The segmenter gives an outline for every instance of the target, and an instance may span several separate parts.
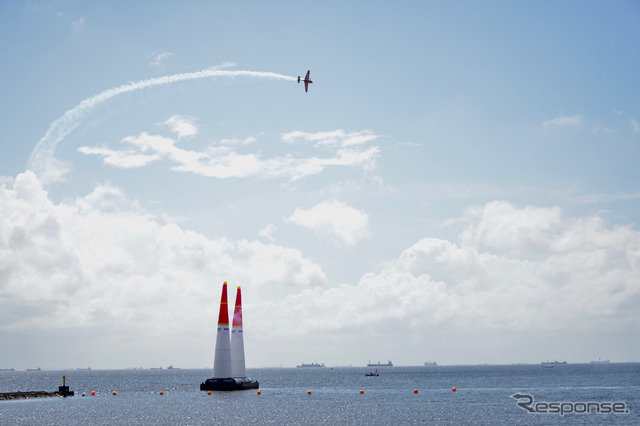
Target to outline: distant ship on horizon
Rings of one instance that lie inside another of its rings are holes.
[[[424,363],[424,366],[431,367],[437,366],[439,365],[435,362],[431,361],[431,362],[428,361]]]
[[[563,365],[568,363],[565,361],[560,361],[556,360],[552,361],[546,360],[548,361],[544,361],[540,364],[545,365]]]
[[[321,367],[321,368],[325,367],[325,365],[324,363],[320,363],[314,362],[316,363],[305,364],[307,363],[302,363],[301,365],[297,365],[297,368],[316,367]]]
[[[600,357],[597,361],[592,361],[589,363],[594,364],[608,364],[611,362],[608,359],[604,360],[603,361]]]
[[[369,367],[392,367],[393,365],[393,363],[389,359],[388,362],[384,364],[378,361],[377,363],[371,363],[370,359],[367,365]]]

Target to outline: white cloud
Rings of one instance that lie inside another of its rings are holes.
[[[126,137],[121,141],[128,147],[118,151],[107,147],[80,147],[78,151],[85,154],[102,156],[105,164],[121,168],[140,167],[162,158],[174,163],[172,170],[222,179],[237,177],[282,178],[295,181],[311,175],[320,174],[326,167],[337,166],[360,168],[368,174],[376,169],[376,162],[379,152],[379,147],[345,147],[337,148],[333,156],[323,157],[313,156],[296,158],[291,154],[262,160],[259,154],[241,152],[236,148],[256,141],[252,136],[241,143],[229,143],[223,146],[212,145],[202,151],[195,151],[179,148],[172,139],[144,132],[139,135]]]
[[[634,133],[640,133],[640,125],[636,119],[634,117],[627,113],[623,111],[619,110],[615,108],[612,108],[612,113],[616,116],[626,119],[628,129],[629,129]]]
[[[560,116],[553,119],[548,120],[544,121],[541,125],[543,128],[559,126],[576,126],[581,124],[583,120],[582,116],[578,115],[572,115],[570,116]]]
[[[252,144],[258,140],[256,137],[252,136],[242,139],[238,139],[232,138],[222,139],[218,142],[220,145],[227,146],[247,146]]]
[[[309,133],[300,131],[295,131],[286,133],[281,136],[282,140],[288,143],[296,143],[300,140],[307,142],[313,142],[318,147],[326,146],[329,147],[345,147],[363,145],[378,138],[379,137],[369,130],[348,133],[343,130],[339,129],[334,131],[326,132]]]
[[[149,65],[157,68],[161,68],[163,67],[165,62],[173,55],[171,52],[161,52],[163,53],[156,54],[152,54],[151,59],[151,61]]]
[[[79,147],[78,151],[84,154],[91,155],[99,155],[103,157],[104,163],[114,167],[123,168],[132,168],[144,166],[161,158],[158,154],[147,155],[134,150],[124,150],[118,151],[110,149],[106,147]]]
[[[306,289],[277,303],[273,321],[291,324],[291,332],[297,336],[329,330],[352,333],[358,330],[378,329],[388,323],[402,324],[410,330],[439,326],[470,332],[540,330],[570,334],[576,332],[603,336],[615,331],[635,329],[640,320],[640,312],[636,309],[640,301],[640,233],[628,227],[608,228],[599,217],[565,218],[558,208],[517,207],[505,202],[492,202],[484,206],[468,210],[464,220],[468,223],[459,243],[436,238],[424,238],[402,252],[395,262],[381,271],[365,274],[355,285],[347,284],[332,288]],[[498,229],[488,229],[502,222]]]
[[[73,22],[72,21],[71,27],[74,32],[84,32],[86,27],[86,21],[84,17],[82,17],[77,20]]]
[[[504,201],[468,209],[459,223],[467,223],[457,242],[436,238],[420,238],[382,269],[364,274],[357,282],[331,285],[321,267],[295,249],[249,240],[212,239],[172,223],[164,223],[141,208],[116,186],[100,185],[85,197],[53,203],[34,173],[27,172],[0,182],[0,337],[17,336],[66,332],[86,338],[78,348],[85,354],[91,344],[97,348],[91,365],[119,366],[109,359],[117,355],[125,367],[137,357],[129,349],[133,346],[167,351],[184,342],[206,354],[192,359],[198,367],[211,359],[210,344],[214,331],[221,281],[243,286],[248,342],[253,366],[296,362],[300,352],[285,355],[280,348],[291,338],[297,347],[319,341],[331,349],[339,338],[345,351],[357,335],[394,353],[394,339],[414,333],[426,335],[436,329],[449,330],[460,336],[486,336],[489,332],[526,334],[529,340],[538,331],[543,346],[551,332],[573,344],[584,335],[597,340],[613,333],[635,332],[640,321],[640,233],[627,226],[609,227],[597,216],[567,218],[559,208],[518,207]],[[292,222],[334,235],[346,243],[355,243],[366,231],[366,215],[335,200],[292,214]],[[87,363],[62,349],[59,363]],[[269,236],[274,228],[268,225],[261,234]],[[407,352],[406,341],[397,350]],[[422,342],[419,351],[429,349]]]
[[[45,185],[56,182],[61,182],[65,180],[72,167],[70,162],[51,156],[42,160],[39,165],[39,177],[41,182]]]
[[[337,200],[333,200],[320,203],[308,210],[297,208],[287,220],[297,225],[308,228],[319,234],[327,234],[336,237],[344,244],[348,246],[353,246],[362,239],[370,236],[370,232],[368,228],[368,215]]]
[[[114,87],[84,100],[51,123],[45,134],[39,141],[30,156],[28,163],[29,169],[34,171],[41,176],[47,174],[49,166],[56,161],[55,154],[56,147],[65,137],[82,124],[97,106],[121,94],[135,92],[146,88],[176,83],[184,81],[218,77],[238,77],[243,76],[257,78],[276,79],[288,81],[295,81],[295,77],[269,72],[264,72],[237,70],[223,70],[227,64],[196,72],[176,74],[143,80]],[[56,178],[60,180],[65,176],[58,173],[65,170],[57,166],[54,173],[48,173],[48,178]],[[47,183],[54,182],[48,179]]]
[[[202,329],[203,313],[212,314],[222,281],[247,286],[255,300],[277,298],[306,287],[326,284],[326,277],[321,268],[294,249],[248,240],[231,241],[223,237],[213,240],[195,232],[185,230],[173,223],[163,223],[139,208],[120,189],[106,185],[99,186],[88,196],[57,204],[52,202],[33,173],[27,172],[17,176],[14,182],[0,186],[0,306],[12,306],[11,310],[0,315],[0,332],[14,330],[61,329],[79,327],[123,327],[145,339],[157,334],[190,333]]]
[[[562,222],[562,212],[560,208],[542,208],[529,206],[522,208],[518,208],[507,202],[490,202],[481,207],[468,208],[467,219],[473,219],[476,225],[467,229],[462,236],[465,243],[474,245],[478,244],[493,250],[507,250],[518,253],[527,253],[548,250],[550,240]]]
[[[271,223],[272,224],[269,224],[259,231],[259,236],[266,238],[271,241],[274,241],[275,239],[273,235],[275,233],[276,229],[276,228],[275,224]]]
[[[177,115],[173,115],[168,119],[164,122],[158,124],[167,125],[171,131],[177,135],[179,139],[186,137],[193,136],[198,134],[198,128],[194,123],[195,119],[193,117]]]

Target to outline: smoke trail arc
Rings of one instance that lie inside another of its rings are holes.
[[[108,100],[122,94],[136,91],[150,87],[175,83],[183,81],[217,77],[246,77],[292,81],[296,81],[295,77],[288,76],[271,72],[249,71],[245,70],[223,70],[213,68],[195,72],[177,74],[138,81],[111,88],[84,100],[51,123],[46,133],[39,141],[32,152],[27,164],[27,168],[33,171],[41,177],[49,175],[48,181],[60,180],[60,176],[56,176],[49,170],[55,162],[54,154],[57,146],[64,138],[81,124],[94,108]]]

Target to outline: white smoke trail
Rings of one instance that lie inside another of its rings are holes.
[[[242,70],[223,70],[215,68],[194,72],[177,74],[133,82],[107,90],[84,100],[75,107],[67,111],[50,125],[47,131],[37,144],[30,156],[27,167],[35,172],[45,184],[61,180],[69,170],[69,166],[54,157],[56,146],[71,132],[79,126],[90,112],[98,105],[116,96],[154,86],[164,85],[183,81],[214,77],[239,77],[246,76],[251,77],[295,81],[294,77],[271,72],[248,71]]]

